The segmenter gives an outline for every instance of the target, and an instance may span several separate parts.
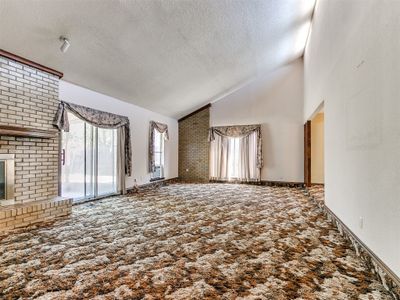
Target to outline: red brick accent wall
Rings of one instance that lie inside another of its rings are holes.
[[[188,181],[198,181],[203,182],[209,180],[209,151],[208,132],[210,121],[210,113],[209,108],[207,108],[179,122],[179,178]]]

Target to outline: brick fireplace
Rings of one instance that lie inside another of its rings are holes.
[[[14,158],[14,186],[12,187],[8,179],[3,198],[0,197],[0,232],[5,230],[28,225],[37,222],[50,219],[57,215],[65,215],[71,212],[71,200],[58,198],[59,164],[59,131],[53,127],[52,123],[59,102],[58,95],[59,77],[49,73],[4,56],[0,56],[0,156]],[[6,163],[3,163],[5,180],[7,170]],[[47,215],[46,211],[47,207],[52,209]],[[5,160],[0,158],[0,162]]]

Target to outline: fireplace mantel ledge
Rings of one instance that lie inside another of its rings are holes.
[[[11,204],[3,205],[0,204],[0,211],[10,210],[17,209],[21,209],[31,207],[38,205],[42,205],[43,204],[45,206],[49,204],[52,205],[53,203],[55,207],[56,204],[61,204],[69,202],[72,204],[72,198],[62,197],[58,196],[47,200],[34,201],[30,201],[22,203],[15,203]],[[1,204],[1,199],[0,202]]]
[[[0,136],[11,136],[26,137],[41,138],[45,138],[47,139],[56,137],[57,130],[46,130],[27,127],[18,126],[0,125]]]

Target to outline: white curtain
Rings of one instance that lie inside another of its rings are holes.
[[[254,181],[260,181],[260,169],[257,163],[258,145],[258,133],[255,131],[245,136],[237,137],[232,137],[215,134],[214,139],[210,143],[210,180],[233,181],[243,181],[247,182]]]

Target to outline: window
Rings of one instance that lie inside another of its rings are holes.
[[[164,178],[164,133],[160,133],[158,130],[154,129],[154,147],[153,152],[154,154],[155,168],[154,172],[151,173],[151,179],[154,180],[160,179]]]
[[[258,162],[257,164],[258,150],[258,141],[256,132],[252,132],[245,136],[241,137],[232,137],[215,134],[215,139],[211,141],[210,150],[210,179],[220,181],[260,181],[260,170]]]
[[[228,179],[231,180],[239,179],[240,175],[239,174],[239,164],[238,162],[240,158],[240,138],[228,138],[228,152],[229,150],[228,159]]]
[[[62,147],[61,188],[61,196],[68,197],[78,200],[113,194],[117,192],[117,129],[104,129],[93,126],[69,113],[68,116],[70,123],[70,131],[62,133]]]

